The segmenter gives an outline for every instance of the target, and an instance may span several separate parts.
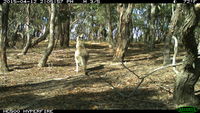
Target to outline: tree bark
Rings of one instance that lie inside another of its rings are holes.
[[[174,98],[176,105],[181,106],[194,106],[198,104],[199,103],[199,99],[194,95],[194,86],[199,78],[200,74],[200,60],[198,57],[197,43],[195,38],[194,35],[194,31],[199,21],[199,15],[197,18],[197,14],[199,14],[199,12],[195,12],[194,6],[193,4],[187,5],[189,4],[184,4],[182,9],[186,14],[185,21],[184,19],[183,25],[181,29],[182,33],[182,40],[186,53],[185,57],[183,60],[183,62],[182,71],[177,75],[176,80],[174,91]]]
[[[114,60],[112,61],[119,62],[123,62],[124,60],[125,55],[127,51],[129,45],[129,41],[130,31],[131,33],[130,28],[131,17],[133,6],[133,4],[128,4],[128,6],[127,8],[127,4],[119,4],[118,6],[118,10],[120,14],[119,22],[118,31],[117,42],[117,46],[116,51],[114,55]]]
[[[106,7],[106,11],[108,19],[107,18],[108,28],[108,41],[110,45],[110,48],[113,48],[114,47],[113,36],[112,31],[113,33],[112,23],[112,19],[111,12],[112,14],[111,9],[111,8],[110,4],[107,4]]]
[[[27,41],[25,46],[22,52],[23,55],[27,55],[25,54],[27,53],[29,48],[30,48],[31,44],[31,39],[29,31],[30,21],[30,4],[27,4],[27,8],[26,11],[27,15],[26,20],[26,37]]]
[[[94,23],[94,15],[92,13],[91,17],[91,21],[90,34],[89,32],[90,36],[90,40],[95,41],[96,40],[95,36],[95,32],[94,28],[95,30]]]
[[[150,29],[150,34],[151,36],[150,35],[149,46],[150,51],[151,50],[155,48],[155,22],[156,18],[157,6],[156,4],[151,4],[151,8],[150,21],[150,27],[149,25]]]
[[[65,36],[64,34],[65,38],[64,43],[64,47],[69,47],[70,35],[70,13],[68,10],[68,15],[66,19],[65,30]]]
[[[170,56],[170,51],[171,39],[173,35],[177,25],[177,20],[178,22],[179,16],[181,14],[179,14],[181,10],[181,5],[179,4],[177,4],[176,10],[172,13],[171,20],[170,25],[169,23],[168,33],[165,39],[165,43],[164,47],[163,58],[164,58],[163,61],[163,65],[166,65],[171,63]]]
[[[44,67],[46,65],[48,58],[52,51],[54,46],[55,40],[54,35],[54,31],[55,17],[55,4],[51,4],[51,10],[50,25],[50,32],[49,43],[47,49],[46,49],[42,58],[39,62],[38,66],[40,67]]]
[[[19,36],[18,34],[18,30],[20,25],[18,22],[15,28],[14,33],[11,37],[11,39],[7,41],[6,46],[9,47],[15,47],[16,45],[16,41],[19,41],[17,40]]]
[[[0,19],[1,19],[0,28],[1,26],[0,30],[1,28],[0,39],[0,74],[4,74],[4,73],[8,72],[7,60],[6,51],[6,44],[5,46],[7,39],[8,23],[9,6],[9,4],[0,4],[0,10],[1,14]]]
[[[65,22],[60,24],[61,26],[60,25],[61,29],[61,32],[62,36],[60,36],[60,46],[63,47],[69,47],[70,35],[70,17],[71,19],[70,15],[71,17],[70,11],[70,7],[67,3],[66,5],[61,5],[61,10],[66,10],[62,13],[66,13],[62,15],[66,15],[65,16],[66,21]]]
[[[147,24],[145,25],[144,34],[144,40],[143,40],[145,44],[146,45],[149,45],[150,37],[149,33],[150,35],[150,26],[151,12],[151,5],[147,5],[147,14],[148,12],[147,17]],[[146,49],[149,49],[149,47],[147,46],[148,48]]]

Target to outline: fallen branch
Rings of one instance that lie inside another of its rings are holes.
[[[141,79],[146,77],[149,76],[157,71],[170,67],[172,67],[182,65],[182,63],[178,63],[176,64],[170,64],[165,66],[161,66],[161,67],[155,69],[149,73],[143,75],[145,76],[141,77]]]
[[[162,66],[158,68],[157,68],[150,72],[146,74],[145,74],[141,77],[133,71],[131,70],[126,66],[122,63],[122,66],[125,68],[129,71],[136,76],[138,77],[136,78],[142,79],[148,76],[149,76],[157,71],[170,67],[172,67],[182,65],[182,63],[173,64],[165,65],[167,66]]]
[[[121,63],[124,68],[125,68],[133,74],[138,78],[140,79],[139,75],[137,75],[134,71],[130,70],[127,66],[125,66],[123,62]]]
[[[175,64],[171,64],[164,66],[160,66],[162,67],[157,68],[150,72],[146,74],[145,74],[141,77],[133,71],[131,70],[126,66],[122,63],[123,68],[124,67],[136,76],[137,76],[137,78],[141,79],[141,80],[134,90],[127,96],[124,97],[129,97],[133,95],[139,87],[144,81],[145,78],[151,75],[157,71],[170,67],[179,66],[177,65],[182,65],[182,63]]]

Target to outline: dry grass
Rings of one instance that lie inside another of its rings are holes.
[[[146,78],[144,82],[134,94],[130,98],[125,98],[119,95],[119,92],[125,95],[129,95],[140,80],[130,72],[120,65],[112,63],[112,50],[109,49],[107,43],[97,43],[87,42],[86,46],[89,50],[90,56],[88,68],[89,72],[89,76],[85,76],[82,72],[78,74],[75,73],[74,53],[75,47],[74,41],[72,42],[69,48],[63,49],[55,48],[48,61],[48,66],[41,68],[37,67],[37,64],[41,57],[46,44],[39,45],[38,47],[30,49],[28,54],[24,56],[16,55],[22,51],[18,50],[8,49],[8,61],[9,67],[12,71],[4,75],[0,75],[0,109],[174,109],[172,99],[172,94],[173,90],[174,78],[172,68],[168,68],[157,72]],[[125,65],[136,73],[141,76],[158,67],[162,66],[162,45],[157,45],[156,49],[150,52],[144,49],[145,48],[143,44],[132,44],[127,55]],[[114,90],[109,83],[111,83],[115,88]],[[168,91],[161,87],[167,88],[170,91]],[[182,59],[179,55],[178,60]]]

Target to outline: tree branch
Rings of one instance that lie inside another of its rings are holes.
[[[141,79],[141,80],[134,90],[127,96],[124,95],[123,97],[129,97],[134,94],[139,87],[144,81],[145,78],[151,75],[157,71],[170,67],[179,66],[177,65],[182,65],[182,63],[173,64],[165,65],[167,66],[162,66],[153,70],[154,71],[148,72],[150,73],[145,74],[141,77],[135,73],[135,72],[131,70],[126,66],[123,64],[123,63],[122,61],[122,66],[128,70],[129,71],[136,76],[137,76],[137,78]]]
[[[174,36],[172,36],[172,39],[174,39],[174,53],[172,63],[174,65],[176,64],[176,58],[178,50],[178,41],[176,37]],[[173,69],[177,76],[180,72],[177,70],[176,71],[176,67],[177,66],[173,66]]]

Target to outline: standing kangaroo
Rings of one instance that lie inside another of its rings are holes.
[[[89,59],[89,54],[86,49],[83,42],[79,39],[82,38],[83,38],[83,34],[79,36],[78,36],[76,40],[76,45],[75,56],[76,70],[74,71],[78,72],[79,71],[78,68],[79,66],[83,66],[85,75],[87,75],[86,71],[88,59]]]

